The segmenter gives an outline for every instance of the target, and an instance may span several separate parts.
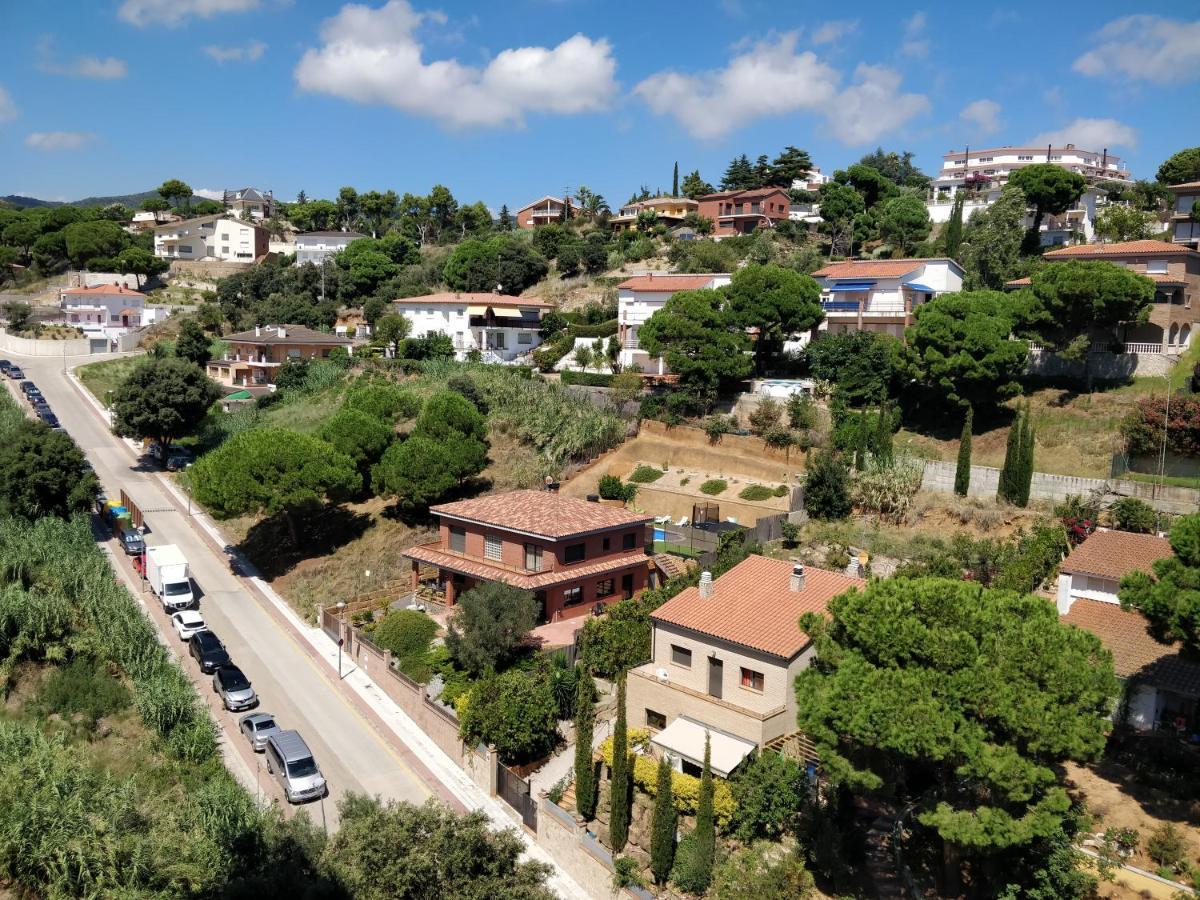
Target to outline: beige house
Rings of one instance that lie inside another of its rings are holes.
[[[699,586],[687,589],[653,612],[652,661],[630,671],[627,686],[627,714],[631,727],[648,727],[653,745],[670,756],[679,769],[698,774],[703,758],[705,732],[710,736],[714,772],[726,777],[750,752],[796,732],[795,677],[812,662],[813,648],[810,637],[799,628],[799,618],[808,611],[824,615],[829,599],[865,583],[859,578],[760,556],[751,556],[714,581],[706,572]]]
[[[242,387],[260,386],[273,383],[280,366],[290,360],[305,360],[328,357],[333,348],[343,348],[350,353],[353,343],[350,339],[316,331],[303,326],[289,325],[256,326],[254,330],[231,335],[222,339],[228,348],[221,359],[210,360],[206,367],[208,376],[222,385]]]

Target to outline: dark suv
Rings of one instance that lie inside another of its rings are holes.
[[[189,643],[189,653],[196,659],[203,673],[210,674],[220,667],[232,665],[232,661],[223,645],[214,633],[206,630],[198,632],[191,637]]]

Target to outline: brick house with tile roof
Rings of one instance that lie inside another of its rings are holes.
[[[1173,242],[1190,247],[1191,249],[1200,250],[1200,208],[1196,205],[1200,197],[1200,180],[1172,186],[1169,188],[1174,195],[1174,205],[1171,218],[1171,238]]]
[[[1125,723],[1140,731],[1160,727],[1175,729],[1182,722],[1189,734],[1200,729],[1196,715],[1197,701],[1200,697],[1200,662],[1185,657],[1177,644],[1162,644],[1151,635],[1147,618],[1135,611],[1122,610],[1118,600],[1119,579],[1135,571],[1151,573],[1154,561],[1173,555],[1169,540],[1157,536],[1116,531],[1097,531],[1076,547],[1060,565],[1057,605],[1062,622],[1093,632],[1113,655],[1115,673],[1125,684],[1121,715]]]
[[[779,222],[789,220],[791,200],[786,190],[775,187],[764,187],[752,189],[718,192],[696,198],[698,202],[698,214],[714,222],[713,236],[720,237],[751,233],[761,228],[774,228]]]
[[[221,385],[247,387],[273,383],[280,366],[290,360],[304,360],[328,357],[333,348],[341,348],[351,352],[353,343],[350,339],[317,331],[300,325],[278,325],[256,326],[253,330],[227,336],[221,340],[228,346],[221,359],[211,360],[205,365],[208,376]]]
[[[709,732],[714,744],[731,741],[753,750],[796,731],[795,677],[810,664],[814,653],[811,639],[797,624],[804,612],[824,614],[832,597],[866,584],[861,578],[753,554],[715,580],[702,576],[700,585],[683,591],[650,614],[653,624],[651,661],[631,670],[627,686],[627,714],[631,727],[648,727],[653,735],[652,741],[682,763],[685,770],[703,763],[703,733],[696,740],[696,723]]]
[[[649,585],[653,568],[648,548],[653,546],[646,527],[652,517],[605,504],[561,496],[553,491],[520,490],[433,506],[429,510],[438,518],[439,540],[403,551],[412,563],[412,589],[425,585],[433,588],[452,607],[463,592],[483,583],[500,582],[534,593],[540,608],[539,621],[553,621],[590,614],[597,605],[606,606],[620,599],[637,596]]]

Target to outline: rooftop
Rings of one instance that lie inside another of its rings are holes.
[[[648,566],[649,559],[641,548],[618,555],[601,558],[591,562],[571,565],[538,573],[534,573],[446,550],[437,542],[416,546],[403,551],[403,555],[411,559],[486,581],[502,582],[524,590],[537,591],[551,586],[611,572],[616,573],[637,566]]]
[[[1104,258],[1110,256],[1133,255],[1175,255],[1200,254],[1184,246],[1157,240],[1137,240],[1133,241],[1102,244],[1089,244],[1064,247],[1043,254],[1045,258],[1054,259],[1067,257],[1096,258]]]
[[[623,508],[562,496],[551,491],[518,490],[433,506],[429,511],[442,517],[495,526],[503,529],[554,540],[616,528],[643,524],[652,520],[651,516],[629,512]]]
[[[1111,579],[1119,579],[1134,571],[1151,572],[1153,561],[1172,555],[1172,549],[1168,539],[1152,535],[1110,530],[1101,530],[1093,533],[1073,550],[1060,566],[1060,572],[1068,574],[1086,574]]]
[[[798,627],[799,618],[807,612],[824,613],[830,600],[852,588],[865,586],[865,581],[836,572],[806,566],[804,588],[794,592],[789,587],[794,564],[788,561],[752,555],[715,580],[713,596],[702,598],[697,587],[689,587],[650,614],[655,621],[678,626],[789,660],[810,644],[810,637]]]
[[[336,335],[319,332],[304,326],[285,323],[281,325],[267,325],[248,331],[226,336],[221,340],[231,343],[249,343],[257,345],[283,344],[329,344],[339,346],[348,346],[352,344],[350,340]]]
[[[64,294],[76,296],[83,295],[93,296],[97,295],[130,296],[145,299],[145,295],[140,292],[118,284],[101,284],[101,285],[78,287],[65,290]]]
[[[478,305],[551,309],[555,308],[554,304],[531,298],[524,298],[489,292],[443,292],[434,294],[401,298],[391,301],[396,305],[424,306],[429,305]]]
[[[1147,620],[1139,613],[1127,611],[1112,603],[1087,599],[1076,599],[1062,621],[1089,631],[1096,635],[1113,655],[1115,674],[1124,679],[1135,675],[1153,685],[1191,697],[1200,696],[1200,665],[1182,656],[1177,645],[1161,644],[1149,633]]]
[[[840,279],[872,277],[877,278],[893,278],[902,277],[929,263],[938,262],[949,263],[961,272],[961,266],[952,259],[942,258],[924,259],[878,260],[852,260],[832,262],[812,273],[812,277]]]
[[[1157,284],[1168,286],[1183,286],[1188,283],[1185,279],[1167,274],[1161,273],[1137,273],[1149,278]],[[1011,280],[1005,283],[1005,287],[1024,287],[1031,286],[1032,282],[1030,276]]]
[[[716,192],[696,198],[700,202],[737,198],[748,199],[765,196],[778,192],[786,192],[783,187],[766,186],[759,188]]]
[[[655,291],[672,292],[707,288],[716,277],[728,277],[726,273],[694,274],[650,274],[630,277],[618,285],[618,289],[651,292]]]
[[[1173,191],[1188,190],[1200,190],[1200,181],[1195,181],[1169,186],[1169,189]]]

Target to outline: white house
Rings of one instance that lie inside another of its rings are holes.
[[[249,217],[254,220],[260,220],[271,217],[276,210],[272,192],[248,187],[241,189],[223,191],[223,202],[226,208],[239,218]]]
[[[269,247],[269,235],[266,229],[257,224],[230,217],[225,212],[157,226],[153,227],[155,256],[166,259],[205,260],[252,263],[267,254]]]
[[[486,362],[510,363],[524,357],[541,343],[539,331],[543,314],[555,307],[542,301],[489,293],[442,293],[431,295],[393,300],[396,313],[405,317],[410,323],[410,337],[422,337],[439,333],[446,334],[453,340],[456,359],[464,360],[471,351],[479,351]]]
[[[295,240],[296,265],[307,263],[319,265],[336,253],[346,248],[350,242],[366,236],[356,232],[328,231],[319,231],[297,234]]]
[[[660,358],[654,359],[638,346],[638,329],[678,291],[713,289],[729,284],[732,277],[726,273],[714,273],[689,275],[652,273],[631,277],[618,285],[618,335],[622,348],[619,362],[626,369],[636,365],[645,373],[662,375],[667,373],[665,362]]]
[[[1068,614],[1075,599],[1085,599],[1119,605],[1118,588],[1121,577],[1135,571],[1149,572],[1155,560],[1173,555],[1169,540],[1158,536],[1111,530],[1097,530],[1072,551],[1060,566],[1057,593],[1057,606],[1060,614]]]
[[[65,322],[83,330],[86,336],[112,339],[146,323],[146,296],[140,292],[118,283],[97,284],[60,290],[60,304]]]
[[[821,302],[826,315],[819,331],[836,334],[864,331],[880,332],[903,338],[905,327],[912,323],[914,308],[940,294],[961,291],[964,271],[952,258],[895,260],[857,260],[831,263],[811,274],[822,287]]]

